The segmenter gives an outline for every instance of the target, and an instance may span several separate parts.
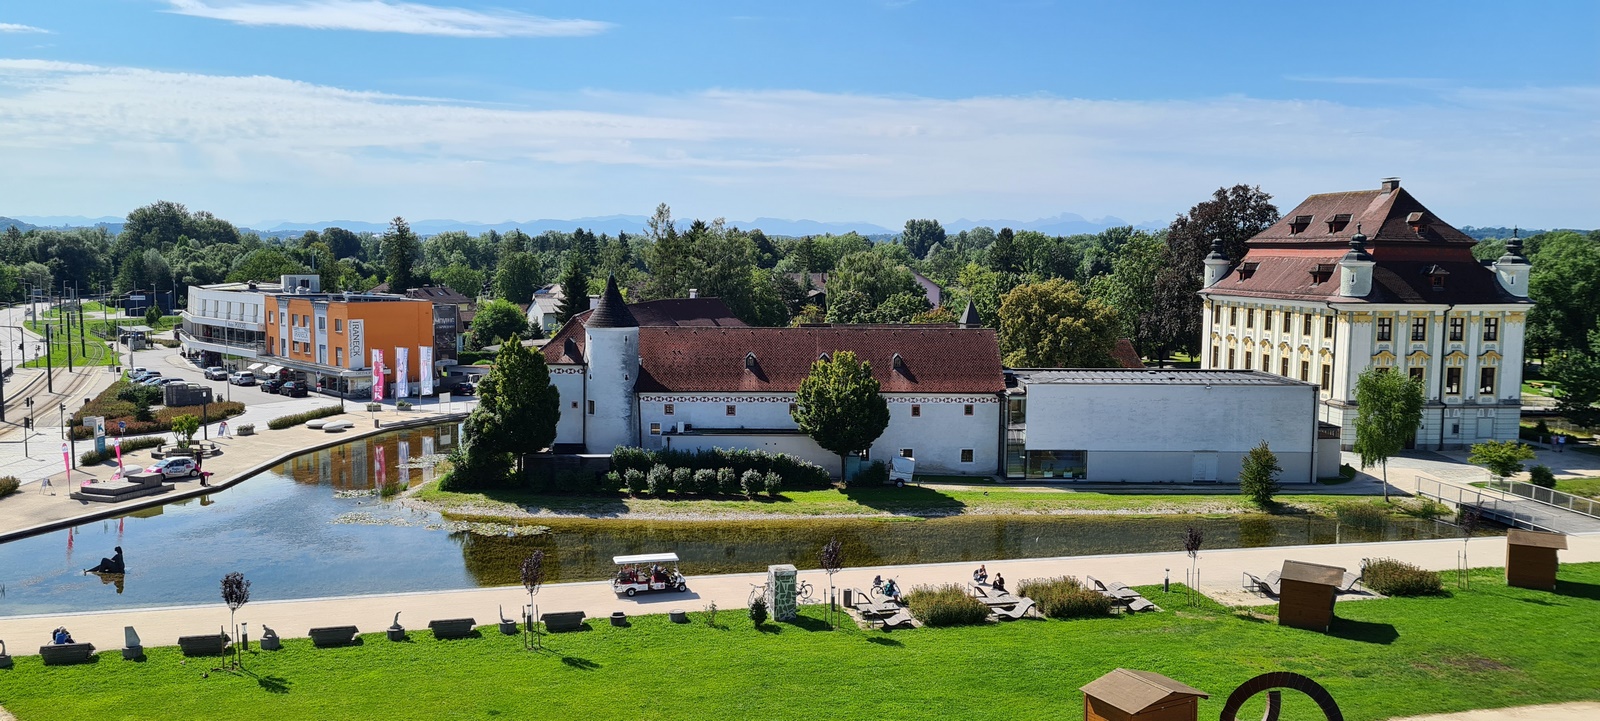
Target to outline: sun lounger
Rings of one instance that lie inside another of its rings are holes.
[[[984,603],[991,608],[1015,606],[1028,599],[1008,594],[990,596],[980,599]]]
[[[40,652],[44,665],[65,665],[89,662],[93,657],[95,649],[92,643],[75,643],[71,644],[51,644],[40,647]]]
[[[913,618],[908,611],[902,609],[895,613],[882,619],[881,618],[882,628],[886,630],[899,627],[911,627],[913,624]]]
[[[1034,608],[1034,602],[1030,599],[1023,598],[1016,604],[1009,609],[991,608],[991,612],[998,618],[1002,620],[1016,620],[1025,616],[1028,612]]]
[[[354,626],[340,626],[338,627],[321,627],[309,629],[309,635],[315,647],[321,648],[325,647],[349,645],[354,642],[358,629]]]
[[[1355,573],[1345,572],[1341,585],[1336,588],[1336,594],[1345,594],[1354,592],[1354,586],[1362,580],[1362,576]]]
[[[458,618],[452,619],[431,620],[428,625],[436,639],[450,639],[465,638],[471,634],[475,626],[475,618]]]
[[[1129,599],[1126,605],[1127,610],[1131,612],[1152,611],[1158,611],[1161,609],[1150,601],[1141,597]]]
[[[1244,590],[1276,597],[1280,590],[1279,571],[1273,571],[1263,578],[1247,572],[1243,573],[1241,586]]]
[[[186,636],[178,638],[178,644],[184,656],[220,656],[224,654],[229,644],[229,638],[225,635],[220,633],[200,635]]]

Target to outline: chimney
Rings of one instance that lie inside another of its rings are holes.
[[[589,308],[592,309],[596,308],[599,304],[600,300],[600,296],[596,295],[590,295],[589,298]]]
[[[1384,192],[1392,192],[1396,190],[1400,187],[1400,179],[1396,177],[1391,177],[1382,179],[1381,188]]]
[[[690,288],[688,292],[688,298],[693,299],[698,298],[698,288]]]

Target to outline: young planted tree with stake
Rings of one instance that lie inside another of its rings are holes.
[[[1195,592],[1199,584],[1198,561],[1198,555],[1203,544],[1204,534],[1202,529],[1192,526],[1187,528],[1183,538],[1184,550],[1192,562],[1187,585],[1191,605],[1196,603]]]
[[[834,598],[834,576],[842,567],[843,558],[842,551],[842,545],[835,536],[822,549],[819,559],[820,565],[829,576],[829,607],[830,615],[829,622],[831,626],[834,622],[833,613],[837,610]]]
[[[233,630],[235,658],[234,665],[242,665],[242,658],[239,629],[235,621],[236,611],[250,601],[250,591],[251,583],[239,572],[230,572],[224,576],[221,582],[221,592],[222,598],[230,611],[230,625]]]
[[[520,568],[522,583],[530,598],[526,617],[524,641],[527,648],[541,648],[540,631],[537,625],[538,619],[534,598],[543,584],[545,576],[544,562],[546,553],[542,550],[536,550],[525,559]]]

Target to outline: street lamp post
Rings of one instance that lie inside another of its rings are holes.
[[[24,425],[24,439],[25,457],[30,457],[28,447],[28,442],[33,427],[32,420],[32,409],[34,405],[34,399],[30,397],[24,399],[27,410]]]

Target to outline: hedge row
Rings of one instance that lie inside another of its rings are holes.
[[[346,411],[342,405],[330,405],[308,411],[274,418],[268,424],[269,429],[280,430],[302,424],[308,421],[342,414]]]
[[[157,447],[165,443],[168,439],[156,436],[143,436],[123,440],[120,445],[125,453],[140,450]],[[115,457],[115,450],[109,442],[104,453],[91,450],[80,455],[80,465],[85,466],[97,465]]]
[[[692,480],[678,487],[696,488],[692,479],[695,472],[706,470],[714,472],[728,468],[741,479],[741,492],[745,473],[753,471],[761,475],[776,474],[783,488],[798,489],[816,489],[830,487],[831,481],[828,472],[818,465],[788,454],[742,449],[709,449],[693,451],[671,450],[648,450],[640,448],[619,446],[613,452],[611,458],[613,471],[625,481],[630,470],[648,475],[654,467],[663,466],[673,470],[684,469],[690,473]]]

